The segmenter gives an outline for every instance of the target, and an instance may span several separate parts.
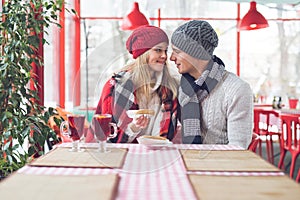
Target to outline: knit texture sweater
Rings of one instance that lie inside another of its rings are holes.
[[[228,72],[223,79],[202,103],[203,119],[206,129],[206,133],[202,137],[202,144],[224,144],[237,145],[245,149],[247,149],[251,141],[253,121],[253,96],[252,91],[248,83],[247,83],[232,73]]]

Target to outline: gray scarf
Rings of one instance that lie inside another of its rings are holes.
[[[188,74],[183,74],[180,83],[178,99],[181,107],[182,138],[183,143],[190,144],[194,143],[197,144],[202,144],[201,136],[203,137],[206,133],[206,132],[202,118],[202,108],[201,103],[209,94],[216,86],[222,78],[225,71],[225,66],[221,59],[213,55],[213,59],[209,62],[207,67],[200,77],[196,80]]]

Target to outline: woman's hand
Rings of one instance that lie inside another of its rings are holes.
[[[131,128],[133,132],[137,132],[144,128],[146,128],[148,126],[150,119],[147,115],[142,115],[134,119],[132,123],[131,124],[130,128]]]

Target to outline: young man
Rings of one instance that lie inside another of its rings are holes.
[[[182,137],[183,143],[212,144],[227,144],[238,145],[246,149],[251,141],[253,116],[253,97],[251,88],[247,83],[234,74],[226,71],[223,61],[213,54],[215,48],[218,44],[218,37],[216,33],[209,23],[205,21],[194,20],[186,23],[180,26],[173,32],[171,40],[173,51],[170,60],[174,62],[182,76],[180,83],[178,98],[181,109]]]

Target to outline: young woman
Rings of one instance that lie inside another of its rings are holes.
[[[164,31],[158,27],[146,25],[135,29],[129,37],[126,43],[126,47],[129,52],[134,57],[134,62],[123,68],[120,72],[116,73],[108,80],[104,86],[95,114],[106,113],[112,114],[113,120],[118,126],[118,136],[110,141],[114,142],[122,143],[131,142],[136,142],[136,138],[143,135],[161,136],[172,140],[176,132],[177,118],[177,89],[178,85],[176,80],[170,74],[167,64],[167,50],[169,43],[168,37]],[[137,110],[139,109],[149,109],[154,112],[153,116],[142,115],[134,119],[130,118],[127,114],[126,110]]]

